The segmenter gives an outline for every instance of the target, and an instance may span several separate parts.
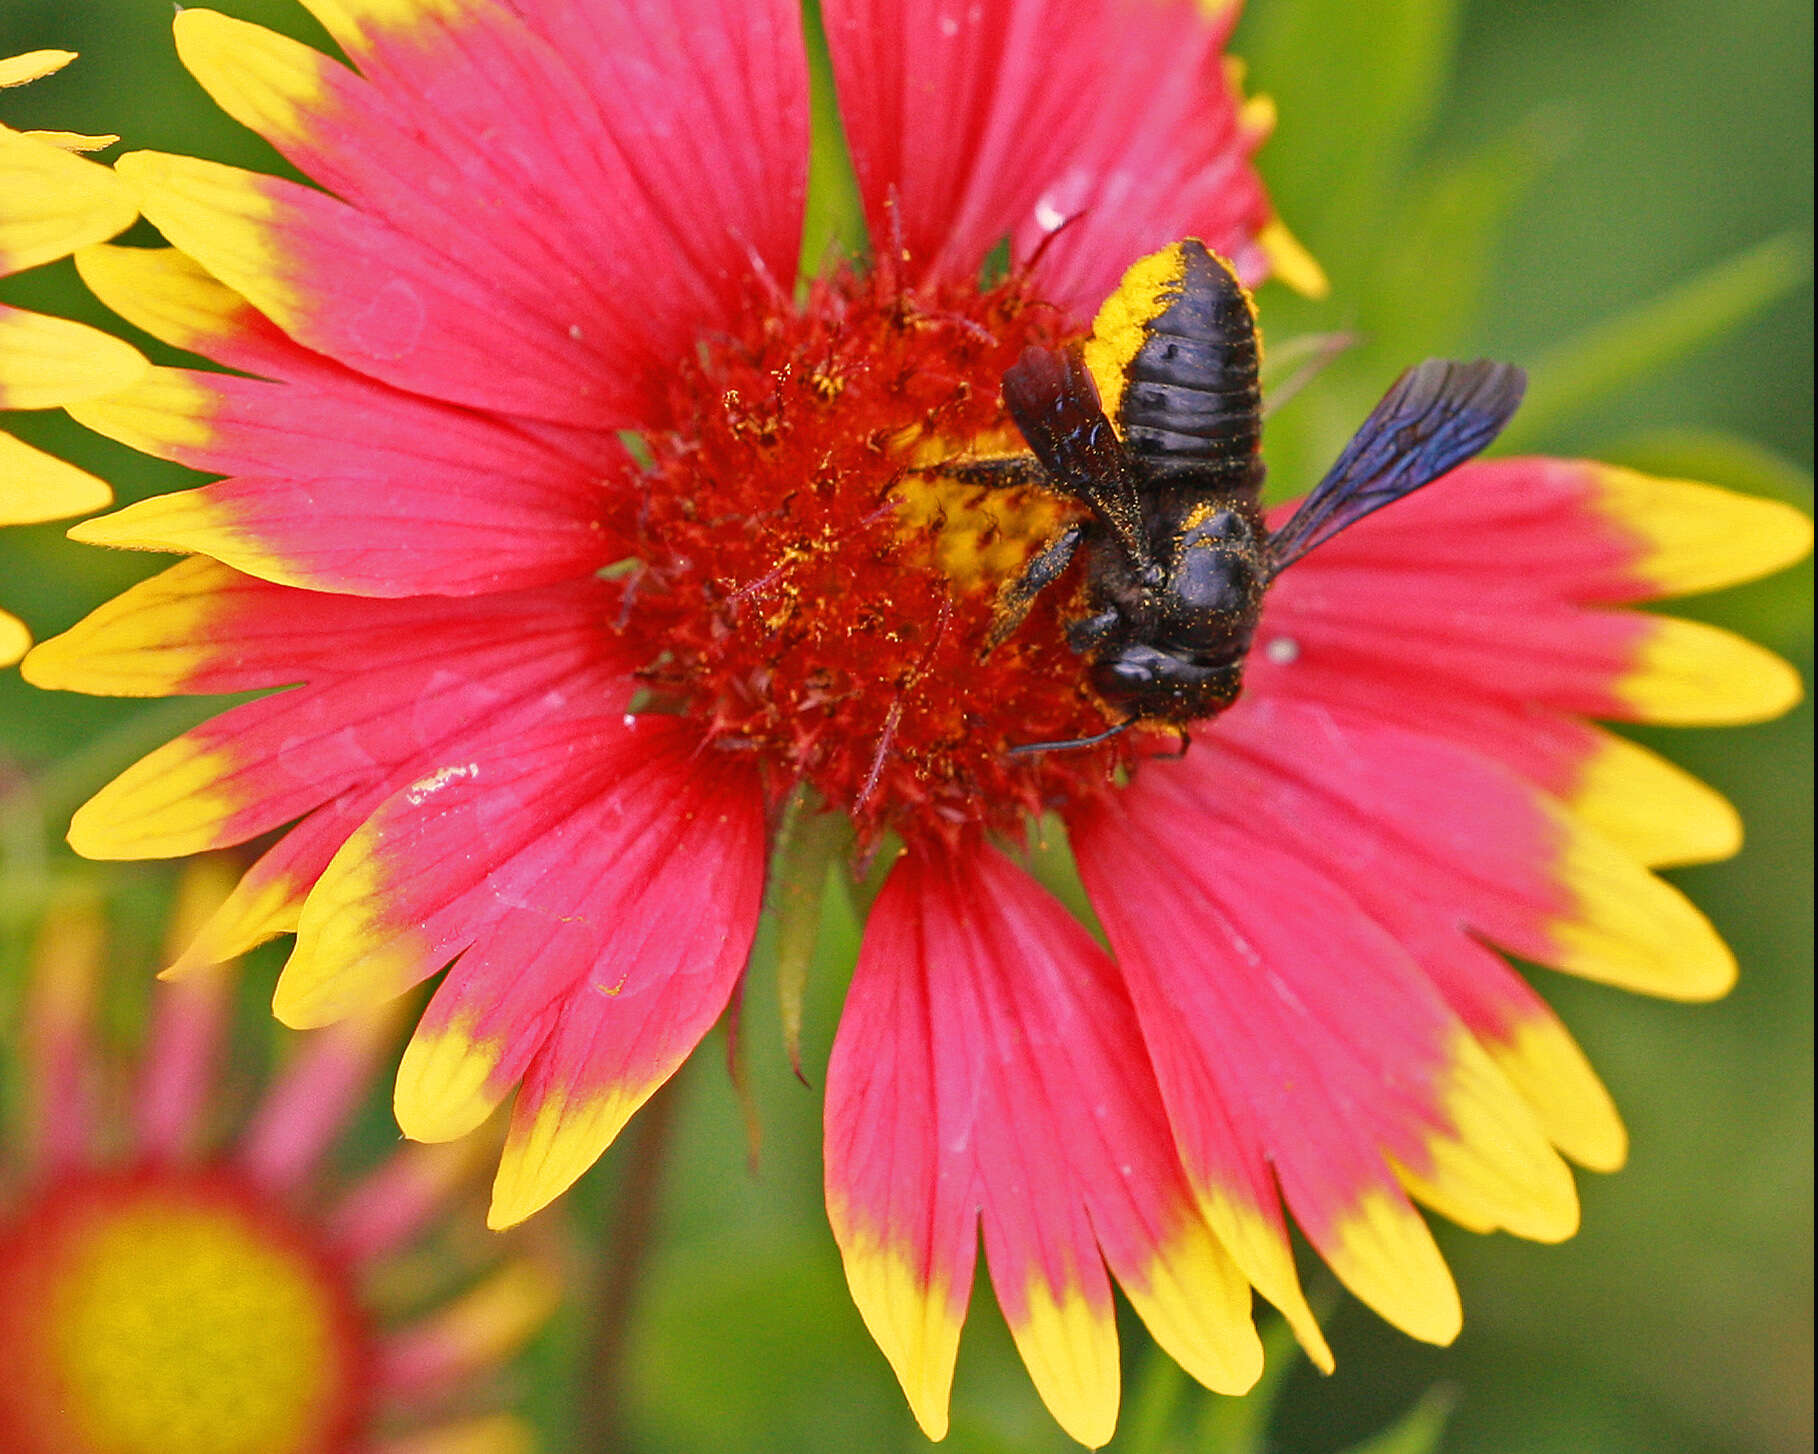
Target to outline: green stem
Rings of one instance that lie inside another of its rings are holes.
[[[653,1227],[661,1204],[668,1158],[682,1095],[673,1079],[653,1096],[631,1123],[625,1179],[611,1232],[606,1242],[606,1259],[595,1293],[583,1385],[577,1396],[580,1448],[610,1454],[625,1448],[624,1363],[644,1272],[654,1247]]]

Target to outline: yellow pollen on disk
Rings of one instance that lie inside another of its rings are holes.
[[[66,1238],[39,1317],[40,1333],[57,1379],[71,1454],[284,1454],[321,1448],[348,1405],[347,1381],[355,1366],[340,1317],[344,1290],[326,1280],[326,1270],[229,1202],[142,1194],[122,1205],[90,1211],[85,1225]]]
[[[993,590],[1019,575],[1029,558],[1061,530],[1070,517],[1060,499],[1050,491],[979,486],[934,473],[913,473],[895,487],[899,531],[905,536],[926,541],[930,557],[958,591]]]

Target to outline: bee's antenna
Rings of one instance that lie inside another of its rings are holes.
[[[1090,208],[1083,208],[1068,215],[1051,228],[1047,229],[1042,237],[1023,264],[1024,268],[1032,270],[1038,265],[1052,243],[1066,230],[1082,220],[1089,214]]]
[[[1136,716],[1132,716],[1099,733],[1076,739],[1016,745],[1007,749],[1009,755],[1027,755],[1043,751],[1073,750],[1097,745],[1121,734],[1136,724],[1140,719]]]

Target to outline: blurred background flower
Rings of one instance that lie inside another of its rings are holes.
[[[1805,240],[1778,230],[1807,223],[1809,17],[1761,2],[1716,28],[1692,6],[1574,6],[1569,16],[1433,4],[1374,7],[1260,1],[1236,46],[1283,116],[1264,167],[1276,200],[1335,280],[1330,304],[1300,304],[1273,288],[1262,299],[1271,335],[1345,326],[1367,341],[1271,421],[1267,446],[1275,478],[1304,483],[1398,365],[1432,351],[1479,351],[1523,360],[1541,380],[1514,441],[1801,499],[1810,455]],[[1739,948],[1743,987],[1715,1012],[1624,1004],[1606,1015],[1604,992],[1545,979],[1625,1106],[1641,1150],[1622,1178],[1585,1186],[1586,1226],[1577,1243],[1547,1252],[1448,1237],[1448,1254],[1477,1291],[1465,1338],[1443,1354],[1386,1343],[1348,1309],[1337,1316],[1338,1377],[1289,1388],[1270,1437],[1284,1448],[1335,1449],[1442,1375],[1464,1388],[1451,1448],[1795,1448],[1808,1419],[1810,1256],[1800,1227],[1809,1201],[1809,988],[1805,978],[1810,822],[1786,824],[1809,779],[1805,713],[1721,742],[1664,744],[1739,802],[1757,837],[1742,861],[1681,876]],[[847,1307],[815,1203],[817,1096],[789,1097],[784,1066],[760,1037],[750,1067],[769,1122],[760,1196],[716,1171],[740,1142],[739,1115],[710,1062],[683,1076],[680,1176],[632,1327],[627,1417],[649,1447],[835,1448],[903,1441],[904,1420]],[[54,43],[82,45],[119,67],[89,93],[57,77],[56,114],[130,133],[133,142],[277,169],[268,151],[211,115],[172,61],[161,18],[99,2],[81,17],[95,35],[54,35],[65,7],[25,1],[0,20],[0,51]],[[43,823],[58,823],[96,784],[200,712],[36,698],[6,683],[7,734],[41,773]],[[1040,1448],[1051,1437],[982,1301],[966,1348],[951,1448]],[[128,558],[74,560],[47,532],[31,532],[11,558],[58,568],[21,579],[20,605],[41,632],[58,628],[144,570]],[[1811,665],[1801,592],[1810,574],[1715,599],[1708,613]],[[56,444],[116,481],[128,500],[190,479],[69,431]],[[84,306],[62,280],[31,277],[7,299]],[[285,4],[223,7],[320,42]],[[837,1006],[824,994],[807,1006],[812,1060],[824,1049]],[[851,923],[824,947],[828,967],[851,962]],[[1124,1448],[1169,1422],[1130,1420]],[[26,420],[20,432],[49,439],[56,427]],[[602,1198],[611,1167],[581,1191]]]
[[[498,1374],[553,1311],[561,1286],[556,1223],[506,1245],[473,1231],[488,1150],[482,1137],[452,1147],[402,1146],[357,1169],[346,1160],[351,1128],[399,1041],[396,1014],[370,1015],[316,1035],[283,1037],[283,1060],[249,1096],[243,1043],[236,1031],[237,965],[214,965],[147,990],[147,961],[109,942],[101,878],[82,872],[63,881],[42,914],[22,980],[7,976],[7,1121],[0,1163],[0,1446],[15,1454],[503,1454],[531,1448],[529,1425],[497,1408],[509,1385]],[[232,886],[234,870],[221,860],[199,860],[181,875],[165,948],[182,943]]]

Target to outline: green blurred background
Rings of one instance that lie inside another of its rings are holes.
[[[1260,297],[1270,338],[1344,327],[1365,340],[1271,421],[1268,446],[1275,478],[1306,482],[1401,364],[1438,351],[1478,352],[1525,362],[1536,381],[1512,442],[1520,448],[1588,455],[1811,503],[1812,12],[1792,0],[1518,3],[1494,0],[1254,0],[1236,47],[1282,116],[1261,163],[1283,214],[1332,275],[1332,298],[1313,304],[1270,286]],[[1631,1165],[1615,1177],[1583,1177],[1584,1231],[1561,1248],[1440,1231],[1465,1295],[1466,1332],[1446,1351],[1411,1344],[1335,1294],[1331,1331],[1340,1371],[1326,1380],[1286,1352],[1276,1393],[1237,1403],[1188,1389],[1127,1321],[1125,1420],[1115,1450],[1348,1450],[1417,1408],[1393,1448],[1418,1449],[1449,1407],[1441,1448],[1462,1451],[1790,1451],[1812,1448],[1812,1237],[1811,718],[1809,705],[1779,723],[1733,731],[1643,734],[1735,799],[1751,829],[1739,859],[1674,875],[1728,935],[1744,966],[1740,988],[1712,1008],[1657,1004],[1542,974],[1540,981],[1609,1081],[1634,1134]],[[761,954],[747,1005],[747,1060],[763,1146],[753,1171],[717,1034],[668,1092],[675,1156],[628,1322],[625,1390],[615,1444],[645,1452],[925,1448],[846,1296],[819,1200],[818,1095],[789,1076]],[[51,45],[84,52],[70,71],[0,99],[7,123],[115,131],[138,144],[277,169],[269,149],[216,112],[173,60],[167,0],[0,0],[0,55]],[[69,810],[132,758],[204,714],[194,703],[140,704],[40,695],[9,673],[0,679],[0,741],[11,764],[0,824],[7,871],[0,907],[0,1025],[5,1025],[24,940],[48,882],[72,868],[58,841]],[[1039,1408],[982,1287],[962,1346],[949,1448],[969,1454],[1070,1448]],[[53,525],[0,534],[0,595],[42,635],[58,630],[159,562],[73,547]],[[1697,600],[1685,609],[1760,637],[1811,673],[1810,564],[1775,580]],[[534,1348],[524,1395],[552,1450],[593,1447],[572,1419],[587,1333],[578,1304]],[[188,477],[45,416],[0,421],[106,475],[124,501],[183,484]],[[170,871],[149,864],[109,870],[122,949],[149,973]],[[808,1071],[818,1084],[855,928],[836,903],[808,999]],[[632,1135],[569,1198],[576,1231],[592,1245],[610,1242]],[[105,323],[66,264],[0,284],[0,299]],[[290,0],[217,0],[220,9],[320,40]],[[259,955],[250,995],[263,995],[280,959]]]

